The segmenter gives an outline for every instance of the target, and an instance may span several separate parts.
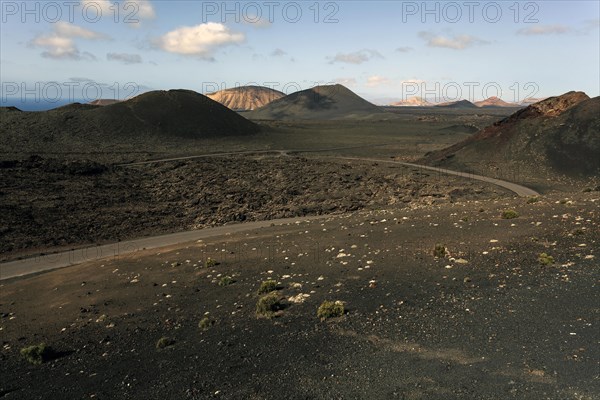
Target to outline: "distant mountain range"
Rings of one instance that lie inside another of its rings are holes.
[[[400,101],[396,102],[390,104],[390,106],[403,107],[413,107],[417,106],[419,107],[432,106],[433,104],[424,99],[420,97],[412,97],[405,100]]]
[[[438,107],[461,108],[460,109],[482,107],[512,107],[516,108],[521,107],[524,105],[506,102],[497,97],[494,96],[487,99],[475,102],[474,103],[467,100],[463,100],[438,103],[432,103],[420,97],[413,97],[400,101],[389,104],[389,106],[402,107],[428,107],[433,106]],[[537,99],[527,99],[525,100],[532,101]],[[531,104],[530,102],[525,105]]]
[[[344,86],[338,84],[332,85],[319,86],[293,93],[272,102],[261,108],[245,114],[247,118],[258,120],[264,119],[269,120],[323,120],[377,118],[395,118],[392,114],[362,98]]]
[[[243,86],[235,88],[227,89],[207,94],[206,96],[218,102],[235,111],[249,111],[257,109],[285,96],[284,93],[267,87],[257,86]]]
[[[495,96],[494,96],[487,99],[480,101],[474,102],[475,105],[479,107],[520,107],[520,105],[515,103],[510,103],[506,102],[499,98]]]

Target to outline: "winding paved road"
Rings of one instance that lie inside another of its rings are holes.
[[[404,162],[371,158],[334,156],[335,159],[360,161],[367,161],[400,165],[438,172],[439,173],[458,176],[493,184],[507,189],[522,197],[536,196],[540,194],[532,189],[524,186],[500,179],[488,177],[471,173],[456,171],[436,167]],[[201,155],[180,157],[139,162],[120,164],[118,166],[128,167],[133,166],[139,166],[164,162],[181,161],[202,158],[235,155],[268,154],[282,155],[287,156],[291,154],[308,153],[324,152],[363,148],[378,147],[389,145],[389,143],[384,144],[362,145],[356,146],[316,149],[275,150],[252,150],[235,152],[212,153]]]
[[[417,164],[398,161],[376,159],[355,157],[334,157],[337,159],[378,162],[379,163],[395,164],[433,171],[443,174],[453,175],[490,183],[507,189],[522,197],[538,196],[540,194],[533,189],[507,181],[475,174],[471,173],[455,171],[441,168]]]
[[[79,249],[7,262],[0,264],[0,281],[12,278],[25,276],[78,264],[89,261],[116,257],[141,251],[196,241],[202,239],[253,230],[268,227],[275,225],[279,226],[324,218],[327,216],[311,216],[261,221],[249,222],[182,232],[131,240],[110,244]]]
[[[227,234],[231,234],[276,225],[283,225],[303,221],[324,218],[324,216],[305,217],[243,223],[157,236],[125,241],[112,244],[91,247],[8,262],[0,264],[0,281],[12,278],[25,276],[95,260],[133,253],[145,249],[151,249],[169,246]],[[496,185],[507,189],[520,196],[534,196],[539,195],[536,191],[518,184],[494,178],[462,172],[404,162],[371,158],[333,156],[332,158],[343,160],[365,161],[400,165],[478,180]],[[385,146],[385,144],[309,150],[269,150],[234,152],[218,153],[165,159],[125,164],[119,166],[140,166],[149,164],[230,155],[269,154],[288,155],[292,153],[322,152],[369,147]]]
[[[187,156],[163,159],[145,161],[119,164],[117,166],[125,167],[140,166],[159,163],[168,162],[189,160],[203,158],[238,155],[252,155],[267,154],[287,156],[291,154],[306,153],[312,153],[334,151],[354,149],[360,149],[385,146],[391,143],[378,143],[380,144],[362,145],[317,149],[272,150],[248,150],[233,152],[210,153],[199,155]]]

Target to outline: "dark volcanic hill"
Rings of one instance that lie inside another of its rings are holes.
[[[467,100],[461,100],[459,101],[449,102],[438,104],[437,103],[436,107],[457,108],[461,109],[470,108],[478,108],[476,105],[471,102]]]
[[[284,93],[267,87],[257,86],[242,86],[234,88],[227,89],[212,93],[207,94],[206,96],[218,102],[235,111],[249,111],[257,109],[285,96]]]
[[[103,106],[76,103],[43,112],[21,112],[4,108],[0,112],[0,140],[3,150],[11,152],[17,151],[64,150],[65,147],[71,150],[78,148],[83,149],[127,143],[143,145],[150,142],[160,143],[172,140],[182,140],[247,135],[258,132],[258,126],[220,104],[196,92],[185,90],[171,90],[148,92],[126,101]]]
[[[342,85],[335,85],[319,86],[290,94],[248,114],[247,117],[251,119],[280,120],[284,119],[293,120],[326,120],[383,117],[391,115],[379,107],[365,100]]]
[[[570,92],[561,96],[549,98],[529,106],[494,124],[483,129],[467,139],[452,146],[426,155],[421,161],[430,164],[441,165],[470,170],[486,174],[503,171],[505,176],[513,175],[516,180],[530,179],[530,181],[552,179],[557,176],[584,177],[592,177],[600,172],[600,97],[590,98],[583,92]]]

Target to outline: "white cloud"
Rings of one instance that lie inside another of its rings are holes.
[[[422,39],[426,40],[428,46],[433,47],[448,48],[456,50],[462,50],[475,45],[482,44],[486,44],[489,43],[476,37],[469,35],[458,35],[451,37],[447,37],[433,34],[429,32],[422,31],[418,34]]]
[[[367,81],[366,86],[369,87],[374,87],[384,85],[386,85],[390,83],[390,79],[381,76],[375,75],[376,76],[371,76],[367,78]]]
[[[139,27],[142,21],[145,20],[154,19],[156,15],[153,5],[149,0],[125,0],[122,2],[114,3],[110,0],[83,0],[83,4],[95,8],[100,12],[102,17],[115,19],[133,27]]]
[[[110,39],[107,35],[89,30],[76,25],[71,24],[63,21],[58,21],[54,26],[54,32],[57,36],[61,37],[76,38],[81,38],[91,40],[106,39]]]
[[[107,53],[107,60],[112,61],[116,61],[121,62],[125,64],[137,64],[142,63],[142,57],[138,54],[116,53]]]
[[[44,36],[38,36],[30,43],[34,46],[48,49],[42,53],[43,56],[48,58],[65,59],[80,59],[80,53],[72,39],[53,35],[48,35]]]
[[[417,79],[408,79],[406,80],[402,80],[400,83],[403,85],[421,85],[425,83],[426,82],[425,80]]]
[[[86,7],[89,11],[91,13],[97,10],[103,16],[114,15],[115,10],[111,9],[113,4],[108,0],[82,0],[82,6]]]
[[[112,7],[112,3],[108,0],[82,0],[82,6],[84,6],[91,10],[92,9],[99,9],[102,13],[103,16],[109,15],[113,12]]]
[[[216,48],[223,46],[240,43],[245,40],[244,34],[233,32],[227,27],[220,23],[210,22],[190,27],[184,26],[169,32],[156,40],[156,45],[163,50],[168,52],[190,56],[194,56],[206,59],[212,59],[212,55]]]
[[[330,62],[332,64],[337,62],[353,64],[361,64],[370,60],[374,58],[384,58],[381,54],[375,50],[367,49],[362,50],[350,53],[339,53],[335,56],[334,56]]]
[[[43,57],[57,59],[70,59],[74,60],[89,59],[96,59],[92,54],[85,52],[81,53],[75,43],[74,39],[78,38],[90,40],[107,40],[111,38],[106,35],[96,32],[62,21],[53,24],[53,32],[35,37],[30,43],[31,46],[44,48],[46,49],[42,54]]]
[[[409,52],[415,49],[411,48],[413,47],[403,46],[402,47],[398,47],[396,50],[396,52],[400,52],[404,53]]]
[[[540,35],[557,34],[561,34],[568,33],[571,29],[563,25],[555,24],[557,25],[538,25],[527,28],[524,28],[517,31],[517,34],[522,35]]]
[[[137,13],[141,19],[152,19],[156,17],[156,14],[154,9],[150,1],[146,0],[126,0],[129,2],[135,3],[140,11]]]

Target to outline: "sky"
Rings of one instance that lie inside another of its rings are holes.
[[[0,50],[0,96],[3,105],[18,100],[58,103],[105,98],[125,99],[150,90],[188,89],[203,93],[250,84],[267,86],[289,93],[323,84],[341,83],[370,101],[383,104],[418,96],[434,102],[464,99],[475,101],[495,95],[511,102],[562,94],[571,90],[582,90],[592,97],[600,95],[600,2],[596,1],[416,1],[209,1],[93,0],[71,1],[1,1]]]

